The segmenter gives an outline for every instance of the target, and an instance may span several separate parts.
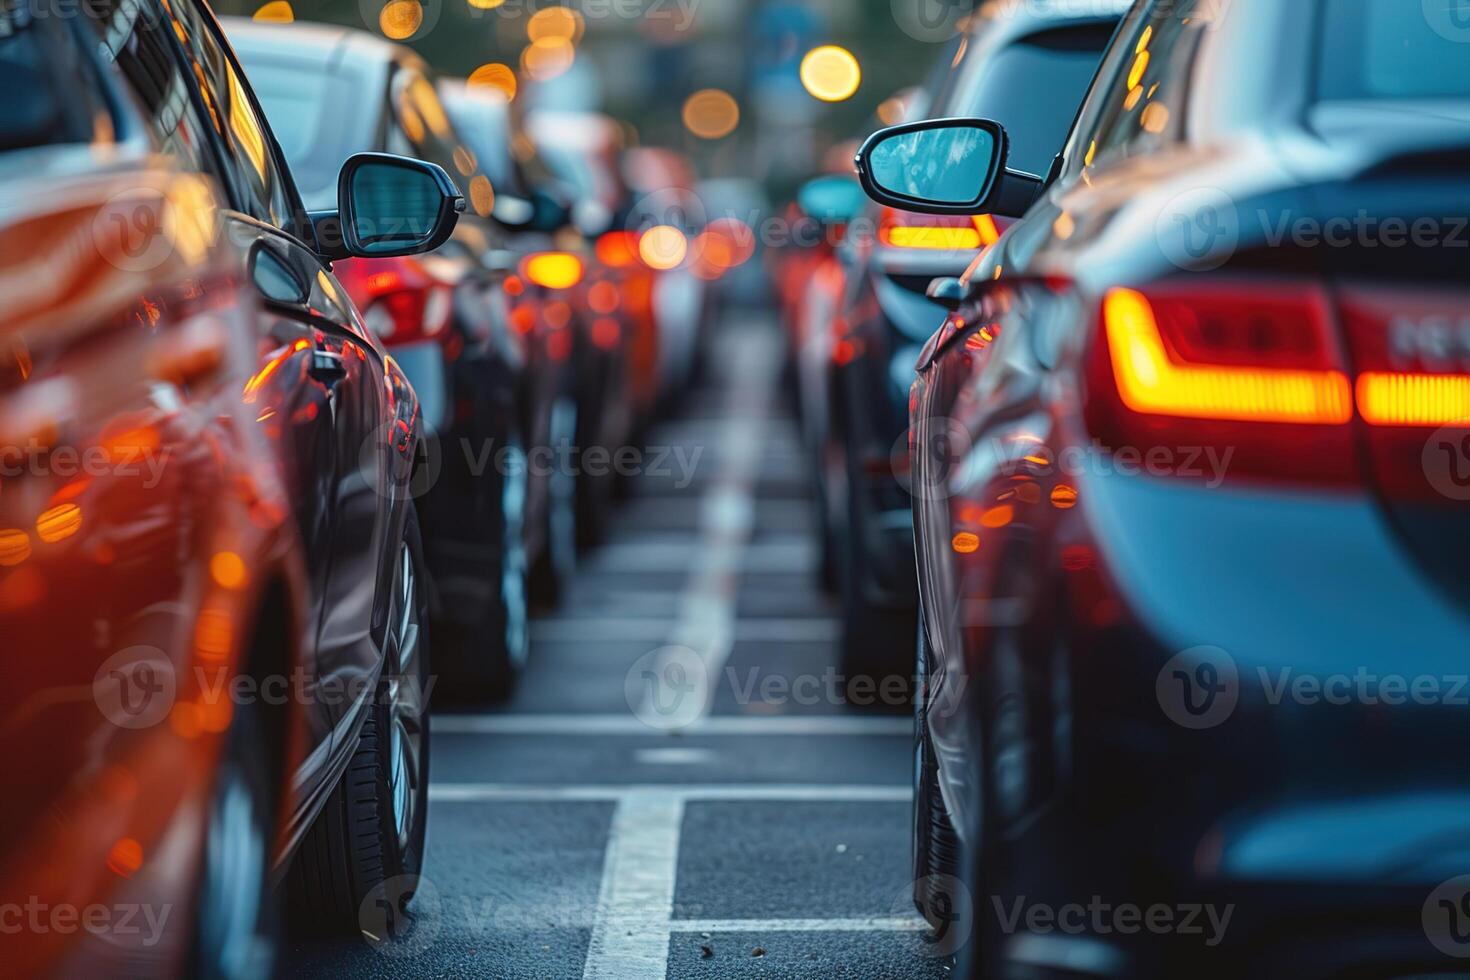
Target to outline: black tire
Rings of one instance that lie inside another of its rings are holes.
[[[946,880],[953,881],[961,874],[961,851],[959,839],[938,787],[937,764],[929,738],[924,713],[925,700],[933,695],[929,685],[928,660],[929,654],[924,625],[920,615],[916,643],[916,674],[922,685],[914,703],[915,736],[913,823],[913,867],[915,908],[936,929],[943,927],[940,911]]]
[[[575,569],[577,549],[577,480],[575,475],[558,464],[551,476],[544,519],[543,547],[532,564],[530,571],[530,588],[532,597],[542,606],[553,607],[559,603],[566,586]],[[554,407],[549,440],[553,451],[564,442],[574,445],[577,434],[577,407],[575,399],[569,396],[561,396]],[[559,458],[555,450],[552,458]]]
[[[386,634],[383,673],[367,712],[352,759],[302,843],[290,870],[288,885],[293,921],[312,933],[345,935],[370,933],[363,916],[381,913],[372,905],[387,891],[401,911],[412,897],[423,860],[429,773],[429,715],[426,697],[430,673],[425,594],[421,587],[423,563],[416,518],[411,510],[397,554]],[[388,929],[389,939],[398,938],[395,929]],[[385,941],[381,931],[370,938]],[[390,910],[389,923],[397,921]]]
[[[500,703],[511,698],[529,653],[529,583],[524,534],[525,466],[511,467],[503,479],[495,557],[484,570],[483,588],[491,594],[482,601],[461,604],[468,608],[443,609],[434,622],[434,656],[442,676],[450,681],[446,692],[462,703]]]
[[[219,765],[211,799],[187,974],[205,980],[230,980],[271,975],[278,943],[279,921],[271,884],[280,767],[271,752],[280,750],[280,739],[270,737],[259,704],[242,704],[236,707],[224,754]]]

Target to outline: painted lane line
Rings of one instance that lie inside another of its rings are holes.
[[[434,734],[502,735],[671,737],[676,736],[717,736],[912,737],[913,721],[903,717],[863,716],[774,715],[760,716],[703,716],[686,727],[666,731],[653,729],[631,715],[613,714],[480,714],[468,715],[446,714],[433,717]]]
[[[430,783],[429,795],[430,801],[446,803],[503,802],[572,802],[583,801],[610,802],[643,795],[673,795],[685,802],[725,801],[750,802],[868,802],[877,803],[910,802],[912,790],[907,784],[882,785],[742,784],[669,784],[618,784],[546,785],[498,783]]]
[[[665,976],[684,801],[678,794],[657,789],[624,794],[615,810],[606,851],[602,881],[583,974],[584,980],[633,980],[637,978],[661,978]]]
[[[775,932],[881,932],[918,931],[927,929],[928,925],[921,917],[915,916],[884,916],[818,919],[675,919],[669,924],[672,933],[752,933]]]
[[[531,637],[538,642],[596,643],[601,642],[660,642],[667,639],[675,623],[674,616],[653,616],[643,617],[590,617],[538,621],[531,624]],[[772,618],[744,618],[734,626],[735,642],[832,642],[839,636],[840,625],[835,618]]]

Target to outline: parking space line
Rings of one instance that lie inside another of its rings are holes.
[[[660,790],[644,790],[623,795],[613,815],[597,907],[584,968],[583,979],[665,977],[684,800],[677,793]]]
[[[675,623],[674,617],[608,617],[566,618],[536,621],[531,624],[531,638],[537,642],[605,643],[610,642],[661,642],[667,639]],[[748,617],[733,625],[733,637],[736,642],[832,642],[839,636],[839,624],[835,618],[823,617],[804,618]]]
[[[927,929],[927,923],[917,915],[909,916],[885,916],[820,919],[675,919],[670,924],[670,933],[751,933],[774,932],[884,932],[917,931]]]
[[[681,801],[788,802],[909,802],[912,790],[908,785],[720,784],[695,785],[617,784],[548,785],[488,783],[433,783],[429,788],[429,799],[434,802],[542,802],[619,801],[644,795],[665,795],[678,797]]]
[[[703,716],[684,728],[667,731],[653,728],[631,715],[615,714],[450,714],[436,716],[433,721],[435,734],[662,737],[681,736],[717,736],[912,737],[913,721],[907,717],[844,715]]]

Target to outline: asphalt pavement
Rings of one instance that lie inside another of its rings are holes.
[[[911,721],[901,710],[884,714],[847,705],[836,655],[837,609],[816,585],[811,501],[796,424],[780,389],[780,334],[767,316],[736,312],[722,319],[701,382],[674,417],[650,431],[642,471],[615,514],[608,543],[586,556],[558,612],[533,623],[531,663],[512,703],[492,712],[452,711],[435,714],[427,855],[410,925],[397,944],[376,946],[366,938],[294,945],[281,971],[290,976],[617,978],[921,978],[949,976],[947,964],[933,954],[908,899]]]

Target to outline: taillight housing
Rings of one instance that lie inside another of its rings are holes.
[[[447,341],[453,315],[454,287],[432,273],[420,262],[408,257],[380,259],[359,258],[337,265],[337,275],[351,297],[363,312],[364,323],[388,346],[399,346],[431,340]]]
[[[948,251],[971,251],[980,249],[994,243],[1011,221],[986,214],[971,216],[936,215],[912,213],[885,207],[879,212],[878,237],[880,244],[896,248]]]
[[[1346,486],[1357,481],[1358,470],[1353,445],[1353,393],[1347,364],[1335,330],[1331,300],[1323,287],[1312,282],[1188,280],[1109,290],[1103,298],[1087,370],[1087,414],[1090,431],[1116,460],[1124,450],[1142,466],[1151,458],[1185,476],[1214,469],[1185,463],[1209,454],[1225,464],[1226,476]]]

